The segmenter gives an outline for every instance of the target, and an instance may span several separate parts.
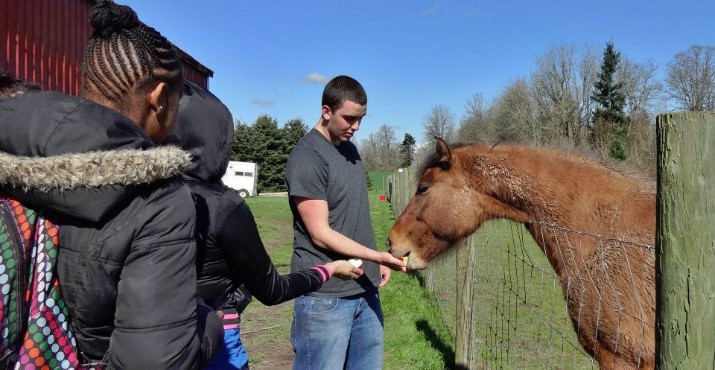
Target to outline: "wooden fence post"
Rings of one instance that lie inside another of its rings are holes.
[[[658,182],[656,256],[656,369],[715,369],[715,113],[688,112],[661,115],[657,118],[658,164]]]
[[[474,339],[475,321],[473,316],[474,312],[474,279],[476,267],[474,248],[471,236],[456,246],[456,267],[457,271],[456,278],[457,282],[456,291],[456,318],[455,329],[456,333],[455,342],[455,369],[475,369],[476,365]]]

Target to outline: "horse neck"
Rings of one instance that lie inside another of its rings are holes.
[[[473,165],[474,175],[477,190],[486,194],[529,215],[530,220],[537,220],[554,222],[561,211],[558,207],[563,196],[560,187],[553,179],[543,175],[551,171],[549,167],[558,165],[538,158],[524,149],[507,147],[479,154],[470,160]]]
[[[624,175],[596,163],[566,154],[548,150],[516,147],[498,147],[491,151],[477,155],[473,159],[475,174],[484,177],[481,191],[528,215],[529,221],[526,225],[533,238],[542,249],[557,273],[570,263],[570,258],[564,258],[564,248],[579,248],[579,253],[588,254],[597,243],[578,243],[573,240],[591,235],[601,235],[646,243],[655,242],[648,239],[655,231],[655,187],[651,184]]]

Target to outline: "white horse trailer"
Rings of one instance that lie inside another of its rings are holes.
[[[253,196],[257,195],[258,167],[256,163],[250,162],[230,161],[225,175],[221,178],[224,184],[238,191],[241,197]]]

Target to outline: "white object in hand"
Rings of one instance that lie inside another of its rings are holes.
[[[356,268],[360,268],[360,267],[362,264],[362,260],[358,259],[349,259],[348,262],[354,266]]]

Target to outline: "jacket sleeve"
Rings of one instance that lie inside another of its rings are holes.
[[[244,283],[250,292],[261,302],[266,305],[275,305],[318,289],[324,282],[319,272],[312,269],[308,269],[284,275],[279,274],[267,253],[261,240],[255,220],[249,207],[242,201],[236,202],[232,200],[227,200],[225,196],[218,219],[220,226],[216,232],[217,240],[232,274],[232,278],[237,284]]]
[[[160,195],[150,197],[143,213],[136,221],[134,242],[128,255],[121,273],[116,302],[115,325],[110,344],[108,359],[112,368],[131,369],[198,369],[220,346],[223,331],[218,318],[213,311],[202,310],[198,303],[195,260],[196,256],[195,229],[195,213],[189,193],[183,187],[173,192],[167,191]]]

